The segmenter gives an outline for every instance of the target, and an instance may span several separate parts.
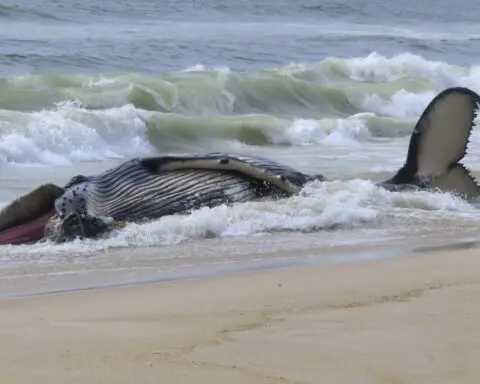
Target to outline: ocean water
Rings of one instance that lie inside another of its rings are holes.
[[[1,2],[0,11],[0,206],[43,182],[63,183],[75,174],[99,172],[134,156],[185,152],[230,151],[266,155],[302,170],[326,175],[333,183],[312,183],[297,197],[274,202],[261,202],[199,210],[185,217],[166,217],[146,225],[131,225],[105,241],[77,241],[67,245],[0,246],[0,289],[17,292],[57,288],[69,280],[79,286],[120,279],[153,278],[192,268],[289,259],[293,253],[300,260],[336,251],[419,244],[442,240],[455,241],[478,236],[480,225],[479,207],[447,194],[422,192],[393,193],[377,189],[373,182],[389,177],[404,163],[409,137],[417,119],[431,99],[446,86],[462,85],[480,92],[480,25],[474,12],[476,3],[428,0],[408,5],[393,1],[339,0],[286,2],[269,0],[211,1],[87,1],[26,0]],[[480,135],[475,128],[465,162],[475,175],[480,175]],[[102,277],[91,277],[100,270]]]

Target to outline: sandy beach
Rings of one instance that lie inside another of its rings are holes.
[[[22,206],[0,223],[0,384],[302,384],[480,384],[480,27],[477,2],[417,1],[414,6],[396,1],[301,0],[289,3],[271,0],[171,1],[106,1],[10,0],[0,2],[0,211],[14,203]],[[129,223],[97,238],[76,238],[68,242],[38,241],[45,235],[41,215],[54,208],[67,215],[74,212]],[[19,203],[18,198],[52,182],[51,199]]]
[[[237,383],[476,383],[480,374],[480,334],[477,327],[480,314],[480,266],[479,249],[466,249],[412,254],[399,258],[316,267],[279,269],[226,276],[41,296],[0,302],[0,381],[4,383],[210,383],[214,382]]]

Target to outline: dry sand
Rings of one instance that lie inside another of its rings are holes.
[[[52,295],[0,302],[0,383],[234,383],[479,383],[480,376],[480,250],[473,249],[412,255],[396,259],[352,263],[339,265],[266,271],[239,275]]]

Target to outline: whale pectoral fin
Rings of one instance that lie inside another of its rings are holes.
[[[222,153],[214,153],[210,154],[177,156],[165,156],[141,159],[140,164],[151,172],[159,173],[164,172],[191,169],[196,169],[237,172],[251,178],[269,183],[288,193],[298,193],[303,185],[308,181],[308,176],[302,173],[280,165],[268,160],[245,157]]]
[[[469,139],[480,102],[480,96],[470,89],[461,87],[453,87],[440,92],[430,103],[420,117],[411,136],[405,165],[390,179],[378,185],[399,184],[408,184],[415,185],[421,188],[429,187],[438,177],[441,181],[466,154]],[[452,174],[449,182],[461,181],[461,179],[454,179]]]

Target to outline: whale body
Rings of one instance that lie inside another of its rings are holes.
[[[308,174],[267,158],[259,156],[218,152],[134,158],[97,175],[73,177],[55,196],[54,204],[58,226],[50,226],[57,235],[56,239],[68,240],[77,237],[96,237],[111,230],[117,223],[149,221],[167,215],[187,213],[199,208],[257,200],[292,196],[300,192],[306,183],[314,180],[327,182],[326,177],[320,174]],[[429,104],[418,120],[411,136],[405,163],[390,179],[378,183],[379,187],[394,191],[413,189],[428,189],[452,192],[466,199],[476,199],[480,194],[480,188],[470,172],[461,162],[466,154],[469,140],[480,101],[480,96],[468,88],[454,87],[440,92]],[[16,226],[33,219],[34,213],[25,214],[22,223],[22,213],[16,213]]]

